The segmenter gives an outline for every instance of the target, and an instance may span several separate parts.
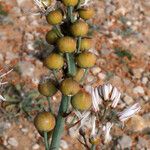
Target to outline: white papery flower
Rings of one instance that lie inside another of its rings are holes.
[[[85,125],[88,120],[89,122],[89,116],[91,112],[90,111],[86,111],[82,113],[77,110],[77,111],[74,112],[80,121],[80,126],[79,124],[78,130]]]
[[[105,126],[103,127],[104,137],[104,143],[109,143],[110,142],[112,138],[110,134],[110,131],[113,125],[113,123],[107,122]]]
[[[96,135],[96,116],[93,116],[91,120],[92,120],[92,124],[91,137],[95,137]]]
[[[82,7],[85,6],[83,7],[91,5],[91,0],[81,0],[81,2],[80,6]]]
[[[56,1],[53,1],[51,5],[48,5],[48,2],[45,1],[44,3],[42,0],[34,0],[35,5],[39,8],[40,12],[38,13],[33,13],[36,15],[46,15],[51,11],[53,10],[56,3]]]
[[[130,118],[135,114],[141,110],[141,105],[140,107],[139,103],[135,103],[135,104],[125,109],[121,112],[118,113],[118,114],[120,121],[124,122],[125,121]]]
[[[97,87],[100,95],[103,100],[106,101],[111,100],[112,101],[112,105],[111,105],[114,109],[116,107],[120,99],[121,94],[119,90],[115,87],[114,87],[110,84],[105,84],[102,86]]]
[[[95,112],[98,112],[99,110],[99,106],[102,102],[102,100],[98,92],[98,89],[96,88],[91,87],[93,86],[87,86],[85,87],[86,91],[90,93],[92,97],[92,105]]]
[[[112,86],[111,84],[105,84],[96,88],[90,87],[92,86],[87,86],[85,87],[86,91],[90,93],[92,97],[92,99],[93,107],[95,112],[99,111],[99,105],[102,104],[103,99],[104,101],[108,101],[108,100],[112,101],[111,107],[112,106],[114,108],[116,107],[120,99],[121,94],[117,88]]]

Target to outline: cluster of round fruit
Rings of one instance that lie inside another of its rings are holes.
[[[65,65],[65,59],[64,55],[67,53],[72,54],[75,59],[76,65],[77,70],[75,75],[67,77],[62,81],[58,87],[51,81],[47,81],[39,84],[38,89],[41,94],[47,97],[53,96],[57,91],[59,89],[63,95],[71,96],[71,103],[73,107],[77,110],[82,111],[88,110],[91,106],[92,102],[91,95],[87,92],[80,86],[80,82],[84,75],[86,69],[94,66],[96,62],[96,55],[88,51],[91,47],[92,43],[92,39],[87,37],[87,34],[89,30],[89,26],[86,20],[91,19],[94,14],[93,8],[85,7],[77,8],[79,0],[61,0],[65,7],[69,8],[73,8],[71,12],[71,17],[76,15],[72,20],[67,18],[67,13],[65,16],[61,9],[51,10],[47,16],[46,14],[46,19],[49,24],[55,27],[46,34],[46,41],[50,44],[55,46],[55,50],[47,57],[45,59],[43,63],[46,67],[53,70],[57,70],[62,69]],[[46,132],[48,132],[53,129],[55,123],[55,119],[53,115],[49,113],[49,115],[45,112],[49,118],[50,119],[44,121],[45,115],[39,114],[35,119],[35,125],[39,131],[45,131],[43,126],[38,126],[38,123],[42,121],[44,123],[51,124],[50,128],[47,129]],[[49,122],[53,120],[53,124]],[[60,28],[58,30],[58,24]]]

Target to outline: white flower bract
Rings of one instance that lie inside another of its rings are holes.
[[[140,103],[135,103],[135,104],[125,109],[121,112],[118,113],[118,114],[120,121],[124,122],[125,121],[130,118],[135,114],[140,111],[141,107],[139,104]]]
[[[104,137],[104,143],[109,143],[110,142],[112,138],[110,134],[110,131],[113,125],[113,123],[107,122],[105,126],[103,127]]]

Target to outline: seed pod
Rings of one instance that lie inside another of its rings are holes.
[[[88,31],[89,27],[87,23],[80,20],[77,21],[71,25],[71,32],[73,36],[78,37],[78,36],[82,37],[86,35]]]
[[[92,47],[92,40],[89,38],[84,38],[81,40],[81,44],[80,49],[81,51],[88,50]]]
[[[79,15],[82,19],[86,20],[91,19],[94,15],[94,9],[92,8],[82,8],[80,9],[79,10]]]
[[[80,89],[80,87],[78,83],[74,80],[70,78],[66,78],[68,79],[63,80],[60,87],[61,92],[65,95],[70,96],[75,95]]]
[[[55,125],[55,117],[49,112],[41,112],[35,117],[34,122],[34,124],[37,130],[41,132],[48,132],[52,130],[53,130],[53,129]]]
[[[92,99],[90,94],[86,92],[81,90],[82,91],[80,91],[75,95],[72,97],[71,103],[75,110],[76,109],[80,111],[84,111],[87,110],[91,107],[92,103]]]
[[[66,6],[76,6],[78,4],[78,0],[62,0],[63,4]]]
[[[71,53],[75,51],[76,49],[76,41],[72,38],[68,36],[67,36],[60,38],[57,43],[58,48],[61,52],[66,53]]]
[[[48,97],[52,96],[57,92],[57,88],[55,87],[54,83],[53,83],[50,81],[45,81],[47,82],[39,83],[38,88],[39,92],[43,95]]]
[[[44,5],[46,7],[50,6],[52,4],[52,0],[41,0],[41,1]]]
[[[73,78],[75,81],[80,82],[82,78],[84,75],[84,69],[82,68],[77,68],[77,70],[76,74]]]
[[[64,58],[60,55],[55,53],[51,53],[44,61],[45,62],[43,62],[46,67],[50,69],[61,69],[63,67],[64,63]]]
[[[76,57],[76,59],[78,66],[82,67],[83,68],[89,68],[94,66],[96,62],[96,55],[93,54],[89,52],[84,52],[80,54]]]
[[[61,23],[63,18],[62,14],[60,10],[53,10],[55,11],[51,11],[46,17],[47,22],[52,25],[56,25]]]
[[[98,137],[91,137],[89,141],[91,144],[96,145],[100,143],[100,138]]]
[[[59,38],[55,31],[53,30],[49,30],[51,31],[48,31],[46,35],[46,39],[47,43],[51,44],[55,44],[58,38]]]

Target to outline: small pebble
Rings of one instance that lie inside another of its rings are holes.
[[[144,85],[147,84],[148,80],[148,78],[147,77],[143,77],[141,80]]]
[[[9,144],[14,147],[17,147],[18,145],[18,141],[13,137],[12,137],[8,139],[8,144]]]
[[[120,140],[118,141],[122,149],[130,148],[132,145],[132,138],[131,140],[130,136],[124,134]]]
[[[60,146],[64,149],[68,149],[68,145],[66,141],[62,140],[61,139]]]
[[[106,77],[107,76],[103,73],[99,73],[98,76],[101,80],[104,80]]]
[[[143,87],[139,86],[138,86],[134,88],[133,91],[135,94],[144,94],[144,90]]]
[[[28,128],[23,128],[20,130],[24,133],[27,133],[28,132]]]
[[[39,143],[38,145],[37,143],[33,145],[32,148],[34,150],[36,150],[40,148]]]
[[[126,104],[129,105],[133,103],[134,102],[133,98],[126,94],[123,99]]]
[[[142,72],[145,71],[141,68],[137,69],[133,69],[133,73],[135,78],[140,79],[142,75]]]
[[[93,67],[91,70],[94,75],[98,74],[101,70],[99,67]]]

